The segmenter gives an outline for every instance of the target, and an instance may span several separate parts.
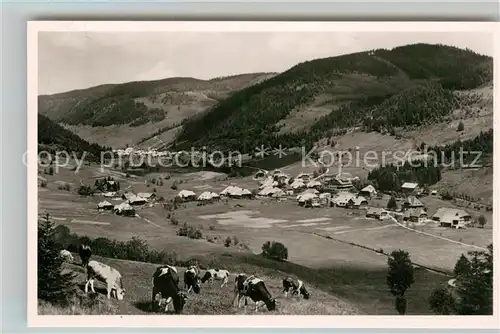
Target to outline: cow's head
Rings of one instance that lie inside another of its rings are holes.
[[[208,270],[201,279],[201,283],[205,283],[208,279],[210,279],[212,275],[211,274]]]
[[[201,286],[201,281],[199,277],[196,277],[195,283],[194,283],[193,287],[193,291],[197,294],[201,293],[200,292]]]
[[[269,299],[265,302],[266,306],[269,311],[274,311],[276,308],[276,302],[275,298],[271,298]]]
[[[301,291],[301,293],[304,298],[305,299],[309,299],[310,297],[310,295],[308,291],[304,288],[302,288]]]
[[[116,288],[118,289],[113,289],[115,296],[118,300],[123,300],[124,298],[124,297],[126,290],[123,288]]]
[[[183,310],[185,303],[188,298],[187,294],[185,292],[181,291],[179,291],[176,295],[173,300],[174,309],[176,314],[181,314]]]

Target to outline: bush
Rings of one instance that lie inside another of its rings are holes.
[[[464,125],[462,121],[460,121],[457,128],[457,132],[465,131],[464,130]]]
[[[178,230],[177,235],[181,236],[185,236],[191,239],[202,239],[203,237],[201,230],[189,225],[185,222],[182,227]]]
[[[453,314],[455,307],[455,301],[453,297],[447,288],[438,288],[434,290],[429,298],[429,307],[431,311],[437,314],[448,315]]]
[[[231,237],[227,237],[224,242],[224,246],[226,247],[230,247],[232,242]]]
[[[82,196],[92,196],[94,195],[94,191],[90,186],[82,185],[81,185],[78,190],[78,194]]]
[[[47,181],[41,181],[40,187],[41,186],[42,188],[46,188],[47,186]]]
[[[177,184],[175,183],[173,183],[171,187],[172,190],[177,190],[178,188]]]
[[[177,219],[174,217],[172,217],[171,220],[171,224],[176,226],[180,224],[179,223],[178,219]]]
[[[70,232],[66,226],[60,225],[55,230],[55,238],[58,244],[72,252],[78,252],[78,247],[82,244],[88,244],[92,249],[93,254],[105,257],[127,260],[148,262],[158,264],[162,264],[167,263],[175,265],[182,265],[175,252],[169,253],[170,252],[150,250],[147,242],[137,237],[133,237],[130,241],[124,242],[110,239],[103,237],[91,239],[86,236],[79,236]]]
[[[282,243],[274,241],[272,242],[268,241],[262,245],[262,255],[267,258],[275,260],[280,261],[286,260],[288,257],[288,250]]]
[[[233,243],[235,246],[239,244],[239,238],[238,240],[237,236],[233,236]]]

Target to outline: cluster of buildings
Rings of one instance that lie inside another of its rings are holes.
[[[136,216],[136,208],[141,207],[145,205],[154,201],[157,196],[153,193],[141,193],[135,194],[131,192],[126,192],[120,196],[117,192],[107,192],[102,194],[105,197],[111,198],[116,201],[124,200],[121,204],[115,205],[106,200],[104,200],[98,203],[97,208],[99,211],[103,211],[112,210],[115,214],[125,216]]]

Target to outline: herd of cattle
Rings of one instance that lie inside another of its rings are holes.
[[[197,266],[191,266],[184,271],[184,289],[179,288],[179,275],[176,267],[169,265],[162,265],[157,268],[152,277],[152,294],[151,311],[163,310],[167,312],[170,304],[173,304],[174,313],[181,314],[189,293],[193,292],[199,294],[203,283],[208,282],[221,281],[221,288],[228,284],[230,274],[227,270],[217,269],[208,269],[203,276]],[[123,301],[125,294],[125,289],[123,285],[122,276],[118,270],[100,262],[90,259],[92,252],[90,247],[86,245],[80,245],[79,250],[82,266],[86,268],[87,278],[84,290],[86,294],[90,285],[91,292],[95,293],[94,284],[95,279],[107,285],[107,298],[116,298]],[[233,305],[237,300],[237,308],[241,307],[241,301],[243,298],[246,306],[249,298],[255,303],[255,312],[259,306],[265,305],[270,312],[276,309],[277,300],[272,297],[263,280],[253,275],[241,273],[236,275],[235,281]],[[282,280],[284,296],[298,296],[308,300],[310,295],[302,281],[288,277]],[[62,250],[61,255],[66,261],[73,262],[73,256],[68,250]]]

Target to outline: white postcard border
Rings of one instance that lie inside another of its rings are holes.
[[[104,316],[57,316],[37,314],[37,241],[37,223],[38,203],[37,180],[37,130],[38,62],[38,31],[96,31],[105,32],[172,31],[240,31],[318,31],[409,32],[413,31],[426,32],[440,31],[487,32],[493,33],[494,41],[500,40],[499,23],[487,22],[270,22],[164,21],[29,21],[27,25],[27,62],[28,148],[27,152],[28,230],[27,240],[28,248],[28,310],[28,327],[115,327],[148,328],[155,327],[172,328],[420,328],[499,329],[499,281],[494,279],[494,316],[333,316],[239,315],[215,316],[193,315],[144,316],[134,315]],[[494,208],[498,207],[499,201],[499,164],[494,164]],[[500,77],[499,62],[500,46],[498,42],[495,44],[494,67],[494,84]],[[494,127],[499,128],[499,102],[494,99]],[[499,250],[495,244],[494,251],[494,272],[498,274],[498,264]],[[500,155],[500,145],[495,135],[494,140],[495,155]],[[498,224],[493,224],[493,240],[498,240]],[[500,213],[494,209],[493,216],[495,222],[500,221]],[[500,86],[494,85],[494,97],[500,96]],[[189,320],[196,317],[196,321]]]

